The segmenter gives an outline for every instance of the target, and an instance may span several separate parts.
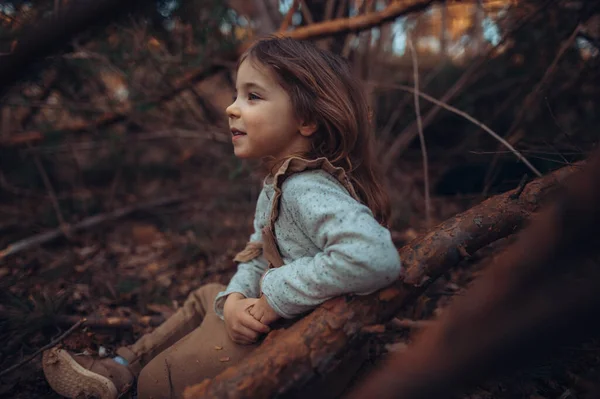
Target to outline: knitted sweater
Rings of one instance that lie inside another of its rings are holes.
[[[284,265],[278,268],[268,269],[268,264],[262,255],[252,260],[238,265],[238,269],[225,290],[218,294],[215,300],[215,311],[222,319],[224,303],[227,295],[236,292],[250,298],[258,298],[262,292],[270,306],[283,318],[293,318],[309,311],[331,298],[344,294],[355,294],[362,295],[371,293],[390,284],[400,276],[401,265],[398,253],[392,242],[390,232],[375,220],[369,208],[355,200],[335,178],[323,170],[317,169],[294,174],[283,182],[279,216],[275,224],[275,236]],[[274,194],[274,185],[265,181],[257,202],[254,220],[254,232],[249,241],[261,241],[261,230],[268,223]]]

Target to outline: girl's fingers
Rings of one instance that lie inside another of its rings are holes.
[[[253,342],[258,338],[258,333],[252,329],[248,327],[242,323],[235,330],[236,334],[240,335],[244,337]]]
[[[264,310],[254,309],[253,309],[249,311],[250,315],[252,315],[254,319],[259,320],[264,316]]]
[[[256,319],[255,317],[250,314],[247,314],[240,318],[240,322],[241,322],[243,326],[249,329],[256,333],[268,333],[270,330],[270,328]]]

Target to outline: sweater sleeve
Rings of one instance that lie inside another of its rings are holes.
[[[248,298],[258,298],[260,293],[259,282],[262,276],[268,268],[268,264],[263,255],[261,255],[247,262],[239,263],[236,272],[231,279],[226,289],[217,295],[214,302],[214,309],[216,314],[223,320],[223,309],[225,301],[228,295],[235,292],[240,293]],[[254,242],[262,242],[262,236],[261,227],[258,222],[258,214],[265,211],[260,206],[268,200],[264,199],[258,201],[254,221],[254,232],[250,237],[249,241]]]
[[[390,232],[375,220],[369,208],[359,203],[333,178],[321,171],[311,171],[294,175],[288,178],[282,188],[281,212],[289,212],[298,227],[320,250],[315,256],[297,259],[279,268],[271,269],[263,277],[261,289],[268,302],[279,315],[285,318],[291,318],[310,310],[332,297],[350,293],[359,294],[368,294],[390,284],[400,276],[401,265],[398,253],[392,241]]]

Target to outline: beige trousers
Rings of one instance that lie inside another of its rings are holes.
[[[182,307],[172,316],[152,332],[143,336],[131,346],[118,349],[117,353],[129,361],[131,370],[138,378],[138,399],[181,398],[185,388],[217,375],[240,360],[259,345],[240,345],[232,342],[226,331],[224,322],[214,313],[213,304],[216,295],[226,287],[220,284],[209,284],[201,287],[190,294]]]
[[[213,305],[216,295],[226,288],[220,284],[207,284],[192,292],[178,311],[152,332],[143,336],[131,346],[120,348],[117,353],[129,361],[129,367],[138,379],[138,399],[146,399],[181,398],[186,387],[199,383],[208,378],[213,378],[229,367],[234,365],[255,349],[261,342],[251,345],[240,345],[231,341],[225,329],[225,324],[214,312]],[[358,369],[366,359],[366,350],[350,356],[335,372],[326,376],[325,380],[312,381],[299,392],[286,396],[296,399],[308,397],[315,399],[329,399],[338,397],[352,381]],[[283,320],[279,327],[286,328],[292,325],[296,320]]]

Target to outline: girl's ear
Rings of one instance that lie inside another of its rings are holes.
[[[316,122],[313,122],[309,123],[303,122],[299,128],[299,131],[301,135],[305,137],[309,137],[313,135],[316,131],[318,126]]]

